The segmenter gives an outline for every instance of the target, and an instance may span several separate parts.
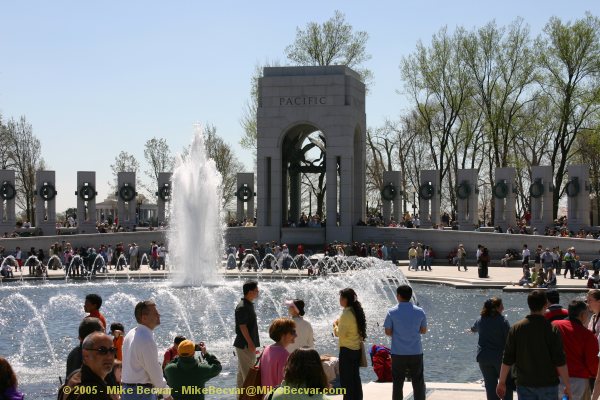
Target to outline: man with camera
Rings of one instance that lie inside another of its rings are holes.
[[[201,342],[195,345],[191,340],[183,340],[178,347],[178,358],[167,365],[164,372],[168,384],[172,389],[172,396],[174,400],[185,399],[199,399],[203,400],[205,398],[203,390],[207,381],[216,376],[221,372],[222,368],[221,364],[215,356],[207,353],[205,344]],[[195,351],[200,351],[206,363],[195,357]]]

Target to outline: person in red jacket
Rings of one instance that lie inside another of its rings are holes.
[[[590,390],[589,379],[595,377],[598,369],[598,355],[599,345],[593,333],[587,329],[584,325],[587,321],[587,306],[585,302],[580,300],[574,300],[570,302],[568,309],[569,318],[564,320],[555,320],[552,323],[560,332],[566,357],[571,391],[573,399],[579,399],[590,398]],[[559,389],[561,394],[564,387],[564,382],[561,381]]]

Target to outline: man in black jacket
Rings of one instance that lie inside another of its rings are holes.
[[[107,384],[105,380],[107,376],[112,371],[116,354],[116,350],[111,337],[102,332],[94,332],[86,337],[82,344],[83,352],[83,364],[81,368],[81,383],[71,389],[71,393],[67,400],[111,400]]]

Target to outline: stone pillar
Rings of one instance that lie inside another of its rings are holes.
[[[390,223],[392,216],[397,224],[401,218],[402,196],[403,198],[402,189],[402,176],[400,171],[383,171],[383,189],[382,187],[381,192],[383,207],[383,220],[386,225]]]
[[[136,201],[137,195],[135,184],[136,184],[136,172],[118,172],[118,181],[117,204],[119,225],[125,228],[129,228],[131,230],[136,223],[136,209],[137,205]]]
[[[55,187],[55,171],[36,171],[35,214],[36,218],[35,225],[36,228],[41,229],[43,235],[56,235],[56,199],[57,191]]]
[[[326,227],[329,229],[337,227],[337,206],[338,198],[337,175],[337,155],[326,153],[327,158],[326,163],[326,195],[325,193],[326,201]]]
[[[553,220],[552,199],[552,193],[554,189],[552,178],[552,166],[533,166],[531,173],[532,182],[530,186],[531,221],[530,224],[532,228],[536,228],[539,234],[543,234],[548,226],[552,224]]]
[[[15,202],[16,198],[15,177],[15,170],[0,170],[0,235],[3,235],[6,231],[9,235],[15,230],[16,224]]]
[[[567,225],[569,229],[576,232],[581,229],[587,229],[591,226],[590,219],[590,209],[591,205],[590,194],[589,169],[589,165],[570,165],[568,168],[569,181],[565,187],[568,201],[568,212]]]
[[[291,221],[297,223],[299,222],[301,205],[301,174],[296,172],[290,172],[289,179],[290,190],[289,217]]]
[[[237,173],[237,189],[236,193],[237,215],[238,221],[242,221],[245,218],[252,220],[254,217],[254,201],[255,197],[254,186],[254,173]]]
[[[440,212],[441,201],[440,178],[440,170],[420,170],[419,201],[419,210],[420,228],[430,228],[441,223]]]
[[[457,176],[457,184],[456,188],[457,200],[457,219],[460,230],[474,230],[478,225],[478,169],[459,169]]]
[[[96,199],[97,193],[95,188],[96,184],[96,175],[95,171],[77,171],[77,190],[75,194],[77,197],[77,221],[78,233],[95,233],[96,231],[97,216],[96,207]]]
[[[340,197],[339,201],[340,205],[340,226],[351,231],[353,223],[352,203],[354,199],[352,188],[353,182],[352,174],[353,172],[353,156],[346,154],[341,157],[340,164]]]
[[[158,178],[157,205],[158,209],[157,220],[158,227],[166,221],[166,211],[167,203],[170,201],[171,197],[172,186],[171,182],[172,172],[160,172]]]
[[[505,233],[509,226],[516,227],[516,217],[515,210],[516,206],[515,181],[516,172],[515,168],[496,168],[495,173],[495,180],[494,187],[492,188],[494,199],[494,224],[501,227]]]

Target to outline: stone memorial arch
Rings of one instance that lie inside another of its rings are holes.
[[[263,241],[279,238],[282,242],[316,244],[337,240],[346,242],[352,240],[352,227],[364,218],[365,200],[365,145],[366,139],[365,88],[357,73],[343,65],[322,67],[281,67],[265,68],[259,83],[259,105],[257,115],[257,239]],[[301,215],[321,213],[319,217],[324,226],[304,229],[289,227],[299,224]]]

